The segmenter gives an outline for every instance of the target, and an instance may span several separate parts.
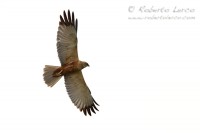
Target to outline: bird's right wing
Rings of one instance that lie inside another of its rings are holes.
[[[57,50],[58,54],[61,64],[62,65],[63,65],[72,61],[78,60],[77,45],[77,34],[78,20],[75,21],[74,14],[72,11],[72,16],[69,10],[68,11],[68,15],[66,15],[65,11],[63,12],[64,20],[62,16],[60,16],[59,29],[58,27],[57,38]]]
[[[67,91],[71,100],[74,104],[76,107],[80,109],[80,111],[83,111],[86,116],[88,112],[89,115],[91,115],[91,110],[94,114],[96,109],[98,112],[98,110],[95,105],[95,104],[98,105],[96,101],[94,100],[88,87],[86,84],[81,71],[77,71],[72,73],[71,73],[64,76],[65,80],[65,84],[67,89]]]

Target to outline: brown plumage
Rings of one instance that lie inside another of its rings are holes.
[[[65,85],[70,98],[76,107],[86,115],[89,114],[90,116],[92,111],[94,114],[96,110],[98,111],[97,106],[96,108],[97,103],[92,96],[90,91],[84,80],[81,70],[90,65],[86,62],[82,61],[80,61],[78,57],[77,46],[77,36],[78,22],[77,18],[75,21],[74,13],[71,14],[69,10],[68,11],[67,15],[65,11],[63,13],[63,18],[60,14],[60,20],[57,35],[57,48],[58,56],[61,64],[60,68],[59,66],[54,66],[46,65],[44,69],[44,73],[43,75],[45,83],[50,87],[53,87],[59,80],[63,75],[65,80]]]

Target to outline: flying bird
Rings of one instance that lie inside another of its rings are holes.
[[[75,19],[74,13],[73,11],[72,15],[68,9],[67,15],[65,11],[63,12],[63,16],[60,15],[60,20],[58,29],[57,34],[57,49],[58,55],[61,65],[62,66],[59,66],[45,65],[43,77],[46,84],[50,87],[53,87],[64,75],[65,84],[69,97],[76,107],[86,115],[88,114],[91,116],[92,112],[97,113],[94,111],[98,111],[97,107],[95,106],[99,104],[96,102],[92,96],[90,91],[85,81],[81,70],[89,65],[87,62],[79,60],[77,49],[77,41],[78,43],[77,37],[78,21],[79,20]]]

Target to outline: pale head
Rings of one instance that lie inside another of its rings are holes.
[[[89,67],[89,64],[88,63],[84,61],[80,61],[80,68],[82,69],[86,67]]]

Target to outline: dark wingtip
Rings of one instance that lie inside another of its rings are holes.
[[[91,113],[90,108],[87,108],[87,112],[91,117]]]
[[[83,110],[85,116],[87,116],[87,112],[85,108]]]
[[[60,15],[60,24],[65,24],[63,17]]]
[[[77,32],[78,29],[78,19],[76,19],[76,21],[75,26]]]
[[[75,22],[74,12],[72,12],[72,15],[69,9],[66,15],[65,9],[63,12],[63,18],[60,14],[60,23],[58,24],[65,24],[66,26],[73,25],[77,32],[78,24],[77,18]]]
[[[67,26],[69,25],[67,17],[65,10],[64,10],[63,14],[65,23]]]
[[[83,112],[86,117],[88,113],[91,117],[92,115],[92,111],[95,115],[97,113],[94,111],[99,111],[97,107],[96,107],[97,104],[99,107],[99,103],[98,105],[97,102],[93,99],[93,104],[84,108],[80,109],[80,111],[84,111]],[[95,105],[95,104],[96,104],[96,105]]]
[[[101,106],[96,102],[93,98],[93,101],[96,105]]]
[[[72,24],[71,19],[71,14],[69,9],[68,12],[68,20],[70,24]]]

